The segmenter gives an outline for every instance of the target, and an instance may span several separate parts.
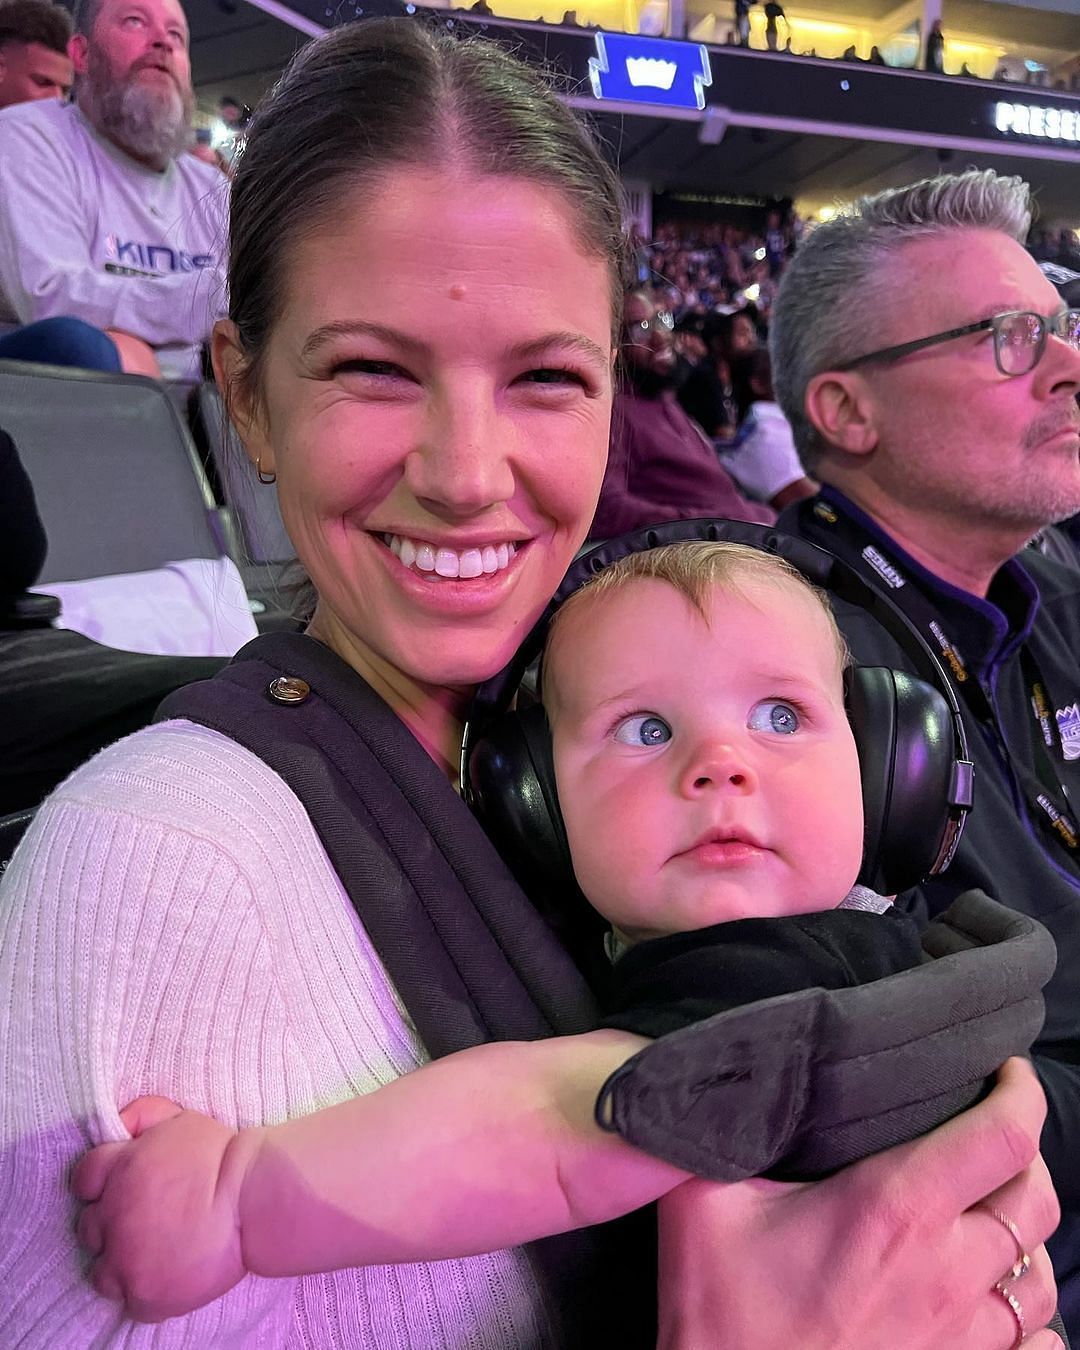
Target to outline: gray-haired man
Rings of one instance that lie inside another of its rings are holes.
[[[915,623],[952,675],[976,768],[976,805],[952,868],[903,899],[919,913],[937,914],[963,889],[976,886],[1047,924],[1059,945],[1059,969],[1046,991],[1047,1017],[1034,1057],[1050,1104],[1042,1147],[1062,1201],[1064,1220],[1052,1244],[1064,1317],[1073,1337],[1080,1337],[1080,1176],[1074,1153],[1080,1134],[1080,610],[1080,575],[1024,547],[1039,530],[1080,510],[1080,313],[1068,310],[1023,246],[1031,222],[1027,184],[986,171],[933,179],[860,202],[808,236],[786,273],[774,312],[771,340],[777,398],[790,420],[806,469],[825,485],[821,495],[785,513],[780,526],[832,550],[887,592]],[[865,616],[837,615],[857,661],[868,664],[904,663],[898,647]]]

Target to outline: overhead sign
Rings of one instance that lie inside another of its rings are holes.
[[[589,60],[589,74],[594,94],[598,99],[636,102],[700,110],[705,104],[705,89],[712,81],[708,51],[703,45],[636,35],[598,32],[595,37],[597,55]]]
[[[1062,141],[1073,144],[1080,144],[1080,110],[1000,101],[994,107],[994,119],[997,130],[1004,133],[1048,141]]]

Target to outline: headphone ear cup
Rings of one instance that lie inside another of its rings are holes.
[[[934,869],[950,820],[949,792],[955,758],[955,736],[951,712],[945,698],[927,683],[905,672],[884,667],[853,667],[845,671],[845,701],[859,756],[864,805],[864,855],[858,882],[888,896],[917,885]]]
[[[601,987],[609,972],[602,939],[608,925],[589,905],[578,887],[557,794],[550,730],[543,707],[539,703],[496,717],[475,744],[468,761],[468,798],[474,814],[526,893],[594,987]]]
[[[567,886],[576,886],[566,833],[556,792],[550,730],[543,707],[538,702],[523,709],[506,712],[494,720],[474,746],[467,765],[472,808],[489,837],[526,889],[534,894],[536,879],[565,893]]]

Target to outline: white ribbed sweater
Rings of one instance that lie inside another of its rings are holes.
[[[377,1088],[425,1061],[420,1043],[297,797],[254,755],[219,734],[184,721],[148,728],[102,752],[65,782],[45,804],[0,884],[0,1348],[64,1350],[68,1347],[245,1347],[377,1347],[388,1350],[521,1350],[541,1344],[537,1291],[524,1255],[511,1251],[457,1261],[362,1269],[294,1280],[247,1279],[214,1305],[155,1327],[132,1324],[84,1283],[72,1231],[74,1207],[65,1188],[69,1166],[90,1144],[125,1138],[117,1110],[137,1096],[157,1093],[236,1125],[278,1122]]]

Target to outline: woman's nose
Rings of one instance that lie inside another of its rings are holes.
[[[758,778],[749,756],[731,740],[714,740],[699,745],[686,762],[681,774],[680,790],[684,796],[692,797],[711,791],[740,794],[752,793],[758,787]]]
[[[475,516],[511,498],[516,485],[510,455],[512,430],[489,399],[473,398],[435,408],[422,443],[408,458],[406,474],[408,485],[418,500],[434,514],[457,517]]]

